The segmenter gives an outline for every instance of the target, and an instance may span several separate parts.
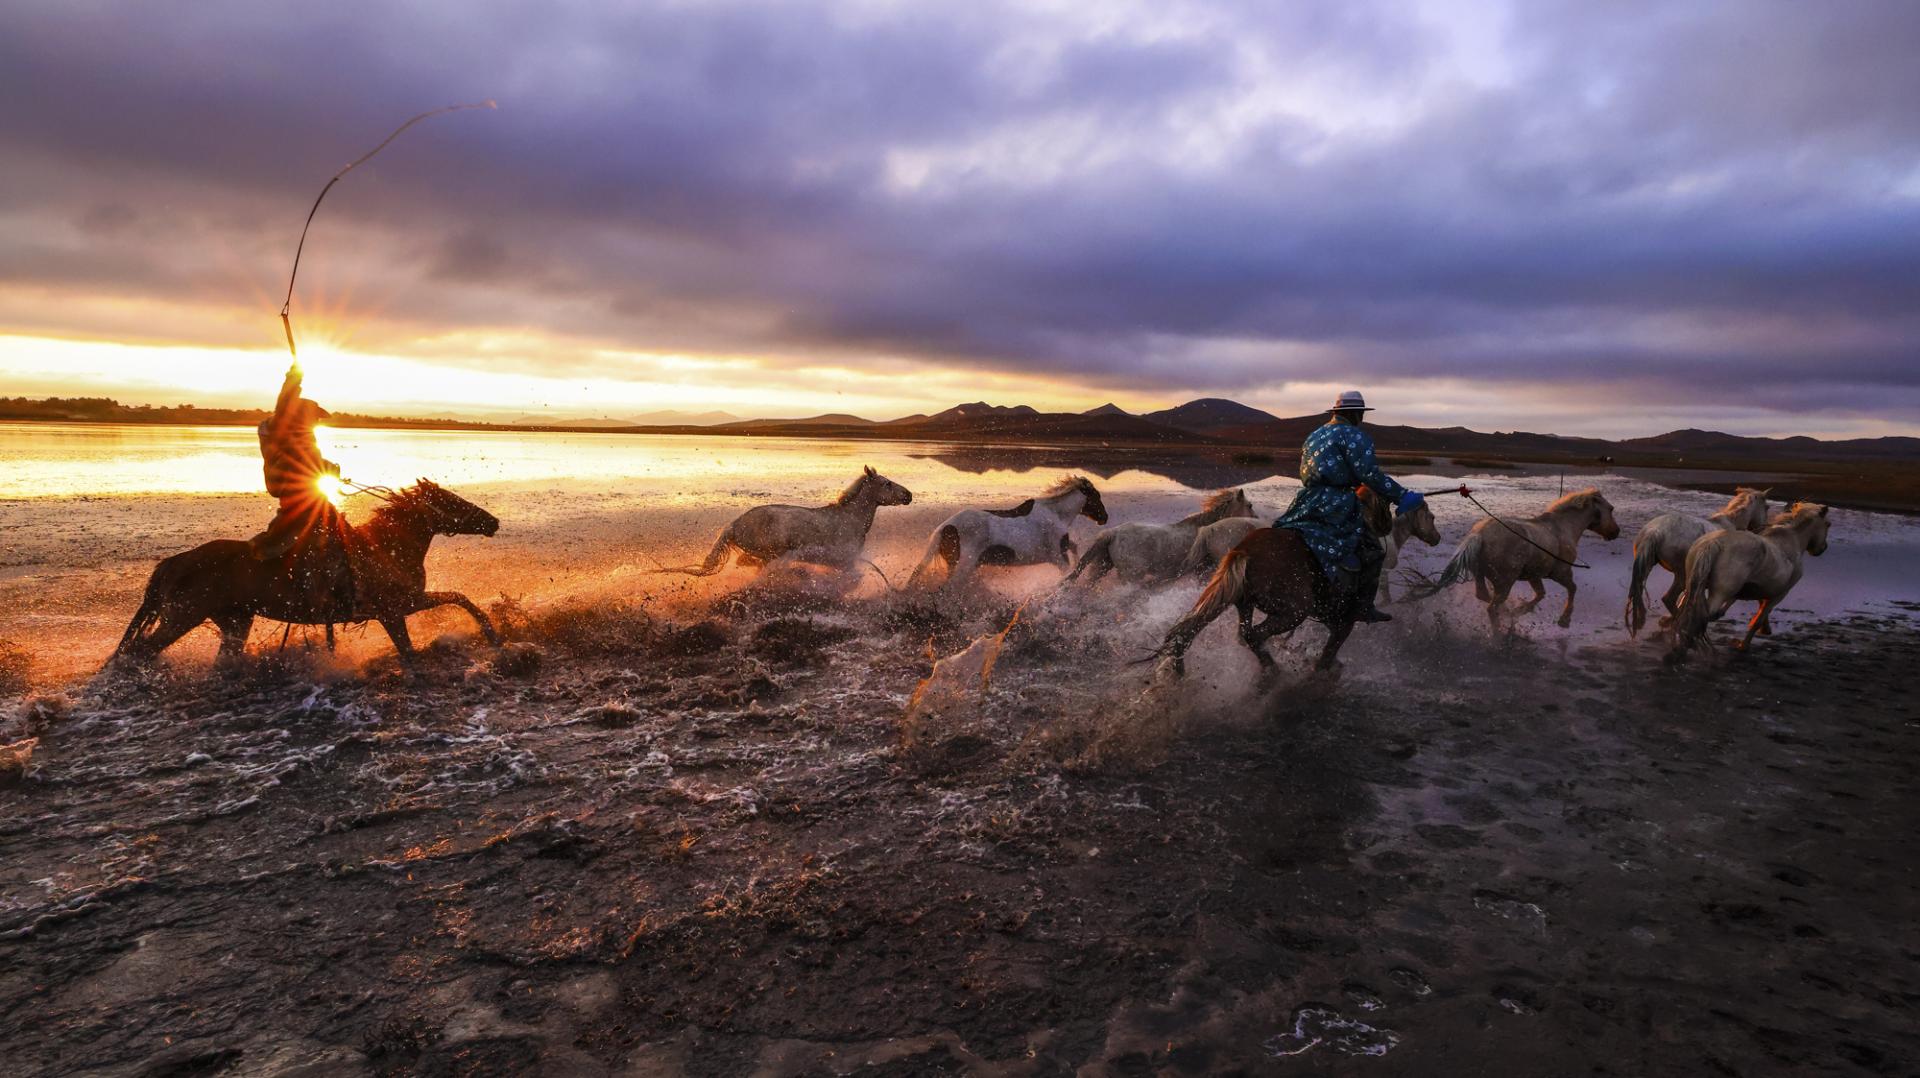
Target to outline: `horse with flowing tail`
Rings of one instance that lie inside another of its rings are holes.
[[[1799,502],[1775,517],[1762,533],[1726,530],[1707,534],[1689,549],[1684,565],[1685,587],[1674,621],[1674,643],[1666,658],[1669,663],[1678,663],[1694,645],[1704,640],[1709,623],[1722,617],[1735,601],[1756,600],[1760,603],[1736,649],[1747,650],[1755,635],[1771,636],[1770,613],[1801,579],[1805,554],[1820,556],[1828,547],[1828,506]]]
[[[461,592],[426,590],[425,558],[435,536],[495,535],[500,527],[496,516],[423,478],[413,486],[397,492],[364,523],[344,530],[353,576],[352,600],[344,607],[298,582],[286,559],[257,559],[246,540],[217,540],[161,561],[151,576],[141,604],[116,649],[114,661],[148,662],[197,626],[211,620],[222,634],[221,661],[240,658],[256,616],[303,626],[379,621],[403,662],[411,667],[415,654],[405,620],[410,614],[454,604],[469,612],[491,645],[501,638],[484,612]]]
[[[1684,566],[1688,550],[1702,537],[1717,531],[1762,531],[1768,524],[1767,490],[1740,486],[1725,506],[1706,518],[1678,512],[1664,513],[1649,520],[1636,535],[1624,624],[1635,638],[1647,622],[1646,581],[1655,566],[1668,570],[1673,578],[1661,600],[1668,614],[1660,620],[1663,628],[1671,623],[1684,588]]]
[[[1415,589],[1412,598],[1421,599],[1469,578],[1474,580],[1476,597],[1486,603],[1492,630],[1499,631],[1508,595],[1515,583],[1524,580],[1534,589],[1534,597],[1518,606],[1509,617],[1525,615],[1545,599],[1544,579],[1558,582],[1566,592],[1566,602],[1557,623],[1562,628],[1570,626],[1576,586],[1572,575],[1580,536],[1589,530],[1608,542],[1618,537],[1620,531],[1611,503],[1595,488],[1561,496],[1535,517],[1510,521],[1489,516],[1476,524],[1436,581]]]
[[[1086,586],[1091,587],[1110,571],[1135,585],[1173,580],[1202,528],[1221,520],[1252,518],[1255,512],[1243,489],[1230,489],[1216,492],[1204,501],[1200,510],[1172,524],[1126,523],[1103,532],[1091,542],[1065,581],[1071,583],[1086,574]]]
[[[1364,605],[1352,589],[1338,590],[1300,534],[1292,529],[1258,528],[1222,559],[1193,608],[1170,628],[1161,645],[1149,658],[1166,657],[1177,674],[1184,674],[1184,656],[1199,633],[1231,606],[1239,613],[1239,638],[1257,657],[1265,673],[1277,666],[1263,646],[1271,637],[1292,631],[1309,618],[1325,623],[1330,633],[1315,666],[1320,671],[1338,670],[1338,654]],[[1439,535],[1432,512],[1424,501],[1396,519],[1388,502],[1362,487],[1360,497],[1370,531],[1393,531],[1400,520],[1406,520],[1408,532],[1437,545]],[[1266,615],[1257,625],[1252,619],[1256,609]]]
[[[982,565],[997,566],[1051,564],[1067,570],[1073,545],[1068,532],[1075,517],[1084,516],[1098,524],[1105,524],[1109,518],[1097,488],[1083,476],[1066,476],[1036,497],[1008,510],[967,509],[953,515],[934,530],[922,558],[906,585],[915,588],[937,561],[944,562],[948,573],[939,588],[950,589],[965,584]]]
[[[717,574],[734,554],[740,564],[757,566],[780,558],[843,569],[852,569],[862,553],[878,507],[911,505],[912,492],[868,466],[832,503],[818,508],[787,505],[765,505],[748,510],[724,528],[702,565],[661,568],[653,572],[703,576]]]

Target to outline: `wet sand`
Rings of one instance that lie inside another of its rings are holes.
[[[412,682],[383,659],[356,673],[303,653],[222,675],[185,661],[146,679],[105,679],[27,708],[4,732],[42,737],[37,773],[0,786],[0,1033],[17,1073],[477,1074],[1188,1073],[1547,1074],[1900,1073],[1920,1056],[1916,758],[1920,718],[1906,682],[1920,655],[1912,610],[1803,624],[1741,657],[1720,650],[1676,673],[1659,669],[1653,644],[1565,648],[1524,637],[1498,643],[1418,617],[1372,631],[1334,692],[1303,679],[1313,639],[1294,643],[1279,688],[1260,693],[1242,655],[1206,649],[1167,724],[1089,754],[1086,735],[1138,698],[1146,672],[1114,673],[1168,603],[1080,602],[1011,636],[989,693],[925,717],[903,748],[901,718],[931,641],[944,654],[1008,617],[1003,604],[954,622],[886,598],[827,603],[747,590],[639,611],[594,605],[506,619],[521,642],[504,660],[451,633]]]

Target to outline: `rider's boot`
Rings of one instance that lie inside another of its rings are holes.
[[[1363,557],[1358,575],[1356,593],[1353,600],[1357,609],[1355,622],[1372,624],[1392,622],[1392,616],[1378,609],[1376,603],[1384,557]]]

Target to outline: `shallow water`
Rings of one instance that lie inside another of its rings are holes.
[[[428,475],[493,511],[505,523],[498,537],[441,539],[428,563],[435,586],[461,589],[483,603],[505,594],[531,605],[584,597],[655,599],[711,594],[744,584],[748,574],[733,572],[703,583],[650,574],[651,567],[698,560],[724,522],[751,505],[772,501],[819,504],[832,498],[868,463],[916,492],[913,506],[882,510],[868,544],[873,562],[896,584],[911,571],[933,526],[959,507],[1015,505],[1068,470],[1087,472],[1104,491],[1113,522],[1172,519],[1191,511],[1198,490],[1245,485],[1263,517],[1283,510],[1298,483],[1257,462],[1085,448],[998,448],[911,443],[580,434],[334,430],[323,432],[328,453],[356,481],[396,485]],[[156,560],[213,538],[247,536],[264,524],[273,506],[261,492],[255,434],[249,429],[0,424],[0,636],[31,650],[37,681],[57,681],[94,668],[107,656]],[[1549,502],[1566,482],[1598,484],[1616,506],[1623,537],[1609,544],[1587,536],[1572,629],[1552,625],[1561,600],[1557,586],[1522,628],[1534,638],[1609,642],[1624,638],[1618,628],[1633,534],[1652,515],[1673,509],[1710,513],[1720,496],[1666,488],[1640,475],[1559,476],[1505,471],[1467,478],[1490,509],[1522,516]],[[1810,566],[1775,625],[1920,597],[1920,519],[1836,509],[1831,549]],[[1404,563],[1431,573],[1479,515],[1460,499],[1436,498],[1444,544],[1410,551]],[[1411,620],[1474,626],[1485,616],[1464,586],[1412,612]],[[1058,574],[1047,568],[1001,571],[994,586],[1009,595],[1051,587]],[[1459,483],[1457,469],[1438,464],[1400,477],[1415,488]],[[1171,620],[1192,593],[1177,587],[1135,612]],[[459,616],[421,617],[417,637],[470,628]],[[383,653],[387,643],[372,632],[349,644],[348,655]],[[1352,646],[1363,662],[1391,637],[1363,632]],[[207,654],[214,642],[209,628],[182,645],[187,654]],[[363,496],[349,502],[349,515],[362,517],[375,503]],[[1084,519],[1075,528],[1083,546],[1097,529]],[[262,624],[254,646],[279,632]],[[865,590],[885,587],[869,575]]]

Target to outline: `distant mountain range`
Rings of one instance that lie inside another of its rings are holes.
[[[1310,431],[1327,420],[1323,413],[1286,418],[1225,398],[1204,398],[1137,416],[1109,403],[1080,413],[1042,412],[1029,406],[968,402],[931,415],[917,414],[879,422],[843,413],[792,419],[754,419],[692,429],[692,424],[659,425],[661,431],[944,441],[999,445],[1095,442],[1108,445],[1296,451]],[[1656,436],[1618,440],[1520,432],[1482,432],[1463,427],[1430,428],[1368,424],[1383,454],[1432,454],[1548,461],[1609,460],[1653,466],[1694,463],[1814,460],[1920,460],[1920,437],[1825,440],[1806,437],[1764,438],[1688,429]]]

